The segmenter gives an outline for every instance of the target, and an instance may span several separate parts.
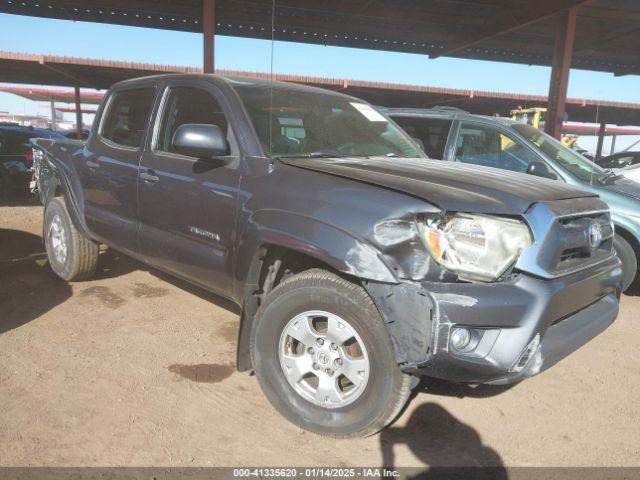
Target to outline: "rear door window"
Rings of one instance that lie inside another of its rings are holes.
[[[102,122],[101,137],[115,144],[127,147],[140,148],[142,144],[147,123],[155,95],[155,88],[138,88],[129,90],[123,90],[115,92],[110,99]]]
[[[401,126],[414,140],[418,140],[420,145],[430,158],[443,160],[448,137],[452,124],[451,120],[420,117],[413,117],[397,116],[392,119]]]

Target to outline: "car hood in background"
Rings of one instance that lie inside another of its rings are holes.
[[[533,203],[593,196],[597,195],[559,182],[493,168],[437,160],[394,158],[287,158],[279,159],[285,164],[348,178],[404,192],[427,201],[447,211],[516,215],[525,213]]]
[[[620,178],[607,185],[602,185],[602,187],[611,190],[630,196],[637,199],[640,199],[640,178],[640,170],[635,170],[635,176],[633,178],[625,176],[624,178]],[[626,172],[634,172],[634,170],[621,169],[623,170],[616,170],[616,173],[623,174]]]

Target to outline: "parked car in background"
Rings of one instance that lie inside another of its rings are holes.
[[[65,133],[65,137],[72,139],[77,139],[77,134],[76,130],[72,130]],[[88,138],[90,131],[84,128],[81,132],[81,136],[80,138],[81,140],[85,140]]]
[[[640,151],[632,151],[630,152],[621,152],[608,156],[599,158],[596,162],[599,165],[604,168],[611,169],[622,169],[640,164]]]
[[[32,175],[33,154],[30,139],[35,138],[64,138],[64,136],[52,130],[32,128],[13,123],[0,123],[0,198],[11,192],[29,192],[28,188]]]
[[[382,109],[424,147],[429,157],[454,162],[492,167],[561,181],[587,190],[596,194],[609,205],[616,231],[614,247],[623,264],[624,275],[623,286],[626,291],[637,276],[637,267],[640,256],[640,184],[628,179],[617,173],[602,168],[543,132],[529,125],[508,118],[477,116],[452,107],[439,107],[432,109]]]
[[[89,278],[96,270],[100,242],[236,302],[242,309],[237,348],[239,370],[254,369],[266,396],[285,417],[303,428],[331,436],[352,437],[373,434],[395,419],[421,374],[473,384],[517,382],[548,368],[606,329],[617,316],[621,282],[620,262],[612,252],[613,232],[608,207],[593,193],[555,182],[484,168],[430,161],[397,125],[360,99],[301,85],[204,75],[166,75],[122,82],[109,89],[99,110],[89,140],[36,140],[37,181],[44,207],[44,241],[53,272],[69,282]]]
[[[624,176],[626,178],[640,183],[640,163],[635,165],[631,166],[620,169],[615,170],[617,174]]]

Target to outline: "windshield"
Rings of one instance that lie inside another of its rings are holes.
[[[356,99],[336,94],[307,90],[294,86],[289,87],[280,85],[274,86],[271,100],[269,84],[236,84],[234,86],[245,106],[260,142],[266,154],[271,157],[356,156],[421,157],[426,157],[408,136],[396,125],[369,105]]]
[[[539,130],[527,124],[515,124],[511,127],[518,132],[566,170],[579,179],[583,181],[589,182],[600,179],[607,175],[606,171],[577,152],[566,146],[554,138]]]

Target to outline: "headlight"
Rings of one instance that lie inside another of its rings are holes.
[[[481,215],[459,213],[446,219],[438,219],[428,220],[422,224],[422,235],[435,260],[449,270],[458,274],[460,278],[468,280],[491,281],[498,279],[519,257],[523,250],[532,245],[532,238],[529,228],[524,222],[512,219]]]

